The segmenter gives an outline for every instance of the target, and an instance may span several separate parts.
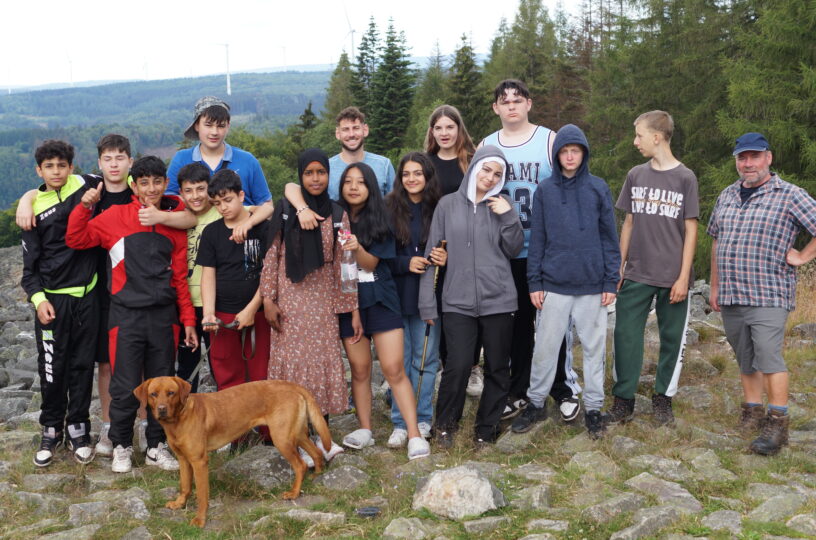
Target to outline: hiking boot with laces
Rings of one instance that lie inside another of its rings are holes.
[[[655,421],[661,425],[673,425],[675,420],[672,408],[672,398],[661,394],[654,394],[652,397],[653,412]]]
[[[435,443],[438,448],[443,449],[449,449],[453,446],[454,442],[454,433],[450,431],[444,431],[437,428],[435,431]]]
[[[50,427],[44,427],[39,448],[33,459],[34,464],[39,467],[47,467],[52,461],[57,449],[63,444],[63,432],[56,432],[56,428]]]
[[[159,467],[163,470],[178,470],[179,466],[178,461],[173,456],[165,443],[159,442],[156,447],[148,449],[145,455],[145,464]]]
[[[599,439],[604,435],[606,428],[605,424],[606,422],[606,417],[596,410],[597,411],[587,411],[585,414],[585,422],[587,429],[589,438],[594,439]]]
[[[767,415],[760,436],[751,443],[749,450],[760,455],[774,455],[784,446],[788,444],[789,415],[778,412],[780,411],[770,410]]]
[[[531,401],[520,415],[515,418],[511,426],[511,430],[515,433],[524,433],[530,430],[537,423],[546,419],[547,415],[546,402],[540,407],[536,407]]]
[[[126,473],[131,471],[132,467],[132,456],[133,450],[132,446],[124,447],[121,445],[117,445],[113,450],[113,456],[111,466],[112,472],[119,473]]]
[[[91,443],[91,439],[89,434],[85,434],[81,436],[73,438],[69,437],[67,447],[73,454],[75,461],[81,464],[87,464],[94,460],[95,455],[94,448]]]
[[[559,404],[559,410],[562,421],[566,423],[571,422],[577,418],[580,412],[580,402],[577,397],[573,396],[562,400]]]
[[[635,398],[625,399],[614,395],[614,402],[608,414],[610,424],[620,423],[622,424],[630,421],[634,418]]]
[[[741,406],[740,429],[744,434],[752,434],[761,431],[764,426],[766,415],[765,411],[761,404],[754,405],[750,405],[747,403],[742,403]]]

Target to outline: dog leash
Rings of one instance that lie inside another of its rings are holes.
[[[256,338],[253,325],[241,329],[241,356],[244,361],[245,373],[245,382],[250,382],[249,368],[248,368],[250,358],[254,358],[256,351]],[[218,327],[222,327],[226,329],[237,330],[239,322],[235,320],[225,325],[221,320],[216,318],[216,322],[205,324],[201,326],[216,326],[215,334],[217,334]],[[251,346],[251,353],[248,358],[245,353],[247,334],[249,335]],[[194,372],[194,376],[197,372],[200,366],[200,363]]]

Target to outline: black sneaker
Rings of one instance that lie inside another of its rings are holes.
[[[515,433],[524,433],[530,430],[534,424],[544,420],[547,418],[546,402],[542,407],[536,407],[533,403],[529,403],[527,406],[519,416],[515,418],[511,426],[511,430]]]
[[[576,419],[580,412],[580,402],[577,397],[573,396],[562,400],[559,404],[559,410],[562,421],[566,423],[570,422]]]
[[[675,420],[672,408],[672,398],[661,394],[654,394],[652,397],[653,412],[655,421],[661,425],[673,425]]]
[[[93,445],[91,443],[90,434],[86,434],[75,438],[68,438],[67,448],[72,452],[75,460],[81,464],[87,464],[94,460],[95,454]]]
[[[435,443],[438,448],[445,450],[449,449],[453,446],[454,442],[454,433],[450,431],[444,431],[437,429],[435,435]]]
[[[528,405],[528,401],[523,398],[519,398],[514,400],[508,398],[508,400],[501,416],[501,420],[507,420],[515,417],[523,411]]]
[[[614,395],[614,401],[608,415],[610,425],[611,424],[620,423],[622,424],[630,421],[634,418],[635,398],[625,399]]]
[[[588,436],[592,439],[599,439],[604,435],[606,427],[605,426],[605,415],[603,415],[598,411],[587,411],[585,414],[585,422],[588,432]]]
[[[63,444],[63,432],[57,432],[54,427],[46,428],[44,426],[40,446],[33,459],[34,464],[39,467],[47,467],[52,461],[57,449]]]

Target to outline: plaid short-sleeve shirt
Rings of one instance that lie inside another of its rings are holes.
[[[786,256],[800,230],[804,229],[816,236],[816,202],[804,189],[784,181],[774,173],[770,180],[760,187],[743,204],[740,197],[740,180],[726,188],[718,197],[706,232],[717,240],[716,261],[719,279],[719,305],[743,305],[763,307],[781,307],[791,311],[795,304],[796,268],[786,263]]]

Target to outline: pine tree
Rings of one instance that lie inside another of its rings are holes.
[[[370,135],[367,141],[368,148],[377,153],[385,153],[389,151],[397,151],[401,148],[410,118],[410,111],[414,90],[415,75],[407,54],[407,48],[404,32],[397,33],[390,19],[385,39],[385,43],[378,67],[371,80],[371,94],[369,123]]]
[[[330,122],[334,122],[336,115],[344,108],[354,103],[354,98],[352,92],[352,85],[353,71],[347,53],[343,52],[341,55],[330,79],[327,91],[327,95],[322,114],[323,119]]]
[[[373,15],[369,22],[368,30],[364,35],[358,48],[356,60],[350,83],[350,87],[354,100],[354,104],[367,114],[371,113],[372,97],[371,93],[374,75],[379,67],[381,49],[378,30]]]
[[[434,108],[443,103],[446,92],[446,86],[448,75],[441,52],[437,43],[433,54],[429,59],[428,66],[418,77],[419,81],[415,93],[411,109],[409,125],[402,145],[407,149],[415,150],[423,148],[429,117]]]
[[[475,53],[471,43],[467,36],[462,34],[460,45],[454,53],[447,88],[448,103],[456,107],[462,115],[466,127],[473,138],[477,141],[484,137],[490,131],[489,120],[491,119],[490,106],[491,99],[482,79],[482,75],[476,63]]]
[[[311,99],[308,103],[307,107],[304,111],[299,117],[299,122],[297,125],[300,130],[304,132],[312,129],[316,126],[317,122],[317,117],[312,110],[312,102]]]

